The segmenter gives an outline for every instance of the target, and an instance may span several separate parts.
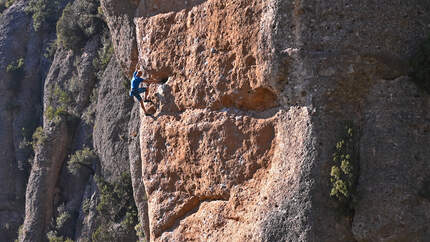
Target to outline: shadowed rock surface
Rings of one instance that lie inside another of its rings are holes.
[[[27,0],[16,1],[0,14],[0,116],[0,168],[0,241],[11,241],[16,237],[18,228],[23,221],[24,216],[25,192],[27,182],[31,167],[28,161],[31,157],[32,151],[26,148],[21,148],[20,144],[31,139],[31,135],[41,121],[43,80],[49,69],[50,61],[43,55],[54,34],[53,29],[44,29],[38,32],[33,30],[31,15],[26,13],[25,8],[31,2]],[[8,66],[19,67],[18,62],[22,58],[22,64],[17,71],[8,71]],[[68,1],[59,1],[60,5]]]

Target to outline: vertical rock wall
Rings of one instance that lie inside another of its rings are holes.
[[[300,188],[296,187],[301,177],[300,170],[307,166],[303,149],[312,152],[312,139],[305,138],[311,133],[309,125],[310,109],[300,107],[286,109],[279,105],[278,85],[266,77],[269,68],[266,59],[270,54],[270,38],[264,28],[270,27],[270,5],[262,1],[240,1],[234,2],[208,1],[180,7],[173,5],[174,12],[151,14],[136,20],[138,46],[141,59],[149,73],[160,78],[169,77],[166,85],[151,88],[157,109],[154,117],[141,117],[141,137],[142,173],[148,197],[148,211],[151,240],[192,239],[215,240],[223,238],[233,238],[237,240],[263,239],[262,223],[266,215],[287,197],[292,197]],[[304,239],[308,225],[304,222],[299,226]],[[295,136],[295,140],[288,140],[280,134]],[[157,2],[146,2],[150,7]],[[285,151],[278,147],[289,147]],[[293,128],[298,133],[290,133]],[[294,163],[297,159],[304,162]]]
[[[165,3],[160,1],[146,1],[136,21],[139,56],[149,74],[170,80],[164,86],[150,87],[157,111],[153,117],[141,116],[142,175],[148,197],[148,211],[151,240],[193,239],[216,240],[222,239],[284,241],[361,241],[386,239],[404,241],[409,237],[422,242],[428,235],[428,201],[420,195],[430,168],[425,145],[428,141],[428,115],[429,95],[417,89],[408,77],[408,59],[429,30],[429,3],[422,1],[405,2],[365,1],[215,1]],[[346,120],[352,121],[359,129],[360,175],[353,217],[340,215],[330,194],[329,175],[332,152]],[[404,212],[394,216],[397,206]],[[417,109],[407,108],[411,101]]]
[[[25,8],[29,4],[28,0],[14,1],[14,3],[0,15],[0,146],[0,225],[0,241],[10,241],[16,238],[17,231],[24,218],[25,192],[30,166],[28,161],[31,152],[27,149],[22,149],[20,144],[31,139],[31,135],[40,122],[40,118],[42,111],[42,101],[43,79],[49,70],[49,62],[43,55],[52,38],[52,31],[46,29],[36,32],[32,27],[31,15],[26,13]],[[23,64],[17,74],[7,70],[8,66],[17,66],[17,61],[22,58]]]
[[[25,56],[21,83],[13,82],[13,74],[4,72],[0,79],[0,144],[0,189],[0,240],[13,240],[23,217],[26,174],[19,166],[29,155],[18,148],[24,135],[21,128],[39,122],[42,98],[45,110],[57,104],[51,100],[57,85],[66,89],[75,80],[72,111],[82,118],[72,133],[61,123],[51,127],[45,115],[44,122],[49,139],[37,153],[27,192],[27,210],[22,239],[29,241],[43,239],[60,203],[74,214],[61,235],[83,241],[91,236],[97,226],[95,207],[97,200],[97,188],[89,170],[73,177],[63,165],[68,152],[92,145],[101,159],[98,172],[110,181],[115,181],[121,173],[130,169],[142,229],[150,241],[179,240],[292,241],[425,241],[430,235],[430,207],[428,191],[430,170],[428,149],[430,120],[429,113],[429,95],[415,86],[408,76],[408,60],[429,31],[430,17],[430,2],[417,0],[407,1],[270,0],[232,1],[210,0],[167,1],[163,0],[100,0],[112,37],[115,54],[98,85],[92,61],[97,57],[99,41],[97,37],[89,41],[81,54],[76,55],[65,50],[58,51],[52,65],[42,56],[53,33],[31,31],[31,17],[23,11],[29,0],[18,0],[0,16],[0,67],[3,71],[15,60]],[[347,216],[341,214],[330,194],[329,177],[333,150],[346,120],[352,121],[357,130],[360,161],[359,177],[352,212]],[[156,78],[169,80],[165,85],[150,85],[150,97],[155,104],[145,104],[156,113],[151,117],[139,115],[139,107],[128,98],[122,83],[131,73],[137,62]],[[93,210],[86,216],[82,208],[83,199],[89,199]],[[95,116],[95,125],[87,123],[83,114]],[[134,232],[129,230],[123,239],[135,240]],[[96,100],[90,98],[94,86]],[[18,87],[20,95],[13,93]]]

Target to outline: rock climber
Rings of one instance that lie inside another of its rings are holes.
[[[150,116],[152,114],[147,113],[146,108],[145,110],[144,102],[148,102],[152,103],[152,101],[148,99],[149,89],[149,85],[153,83],[158,83],[158,81],[151,77],[151,76],[147,78],[142,78],[142,71],[137,69],[136,65],[136,69],[131,80],[131,86],[129,94],[130,96],[134,96],[140,103],[142,109],[143,109],[146,116]],[[144,92],[145,94],[144,99],[143,101],[140,95],[140,94]],[[140,83],[142,83],[142,82],[147,85],[144,87],[139,87]]]

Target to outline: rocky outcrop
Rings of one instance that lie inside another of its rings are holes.
[[[20,241],[43,241],[52,218],[54,205],[54,199],[58,194],[56,187],[59,175],[68,151],[69,146],[73,138],[74,125],[72,120],[67,120],[66,116],[56,123],[52,122],[46,126],[40,135],[39,142],[37,145],[36,154],[30,177],[26,195],[26,218],[23,226],[23,230]]]
[[[422,1],[392,3],[363,1],[344,2],[338,1],[217,1],[192,1],[170,4],[159,1],[145,1],[145,10],[135,19],[139,55],[149,74],[170,80],[165,85],[151,88],[157,111],[153,117],[141,116],[140,140],[142,160],[142,173],[147,195],[150,236],[151,241],[178,240],[196,240],[215,241],[224,239],[267,241],[362,241],[387,239],[405,242],[409,237],[422,242],[428,235],[430,218],[426,214],[429,204],[422,194],[430,166],[424,162],[429,156],[424,145],[428,142],[428,94],[417,89],[408,78],[408,60],[427,32],[429,4]],[[359,129],[360,177],[352,216],[340,215],[335,202],[330,196],[330,173],[332,153],[345,120],[351,120]]]
[[[24,192],[31,151],[18,148],[21,141],[27,140],[43,118],[43,141],[38,145],[27,190],[25,218],[21,241],[43,241],[50,230],[52,235],[82,241],[90,239],[111,240],[108,231],[120,231],[116,240],[136,241],[133,218],[123,210],[105,228],[97,205],[101,204],[103,190],[97,185],[97,178],[113,184],[130,170],[139,218],[138,228],[149,241],[386,241],[425,241],[430,235],[429,195],[430,155],[426,148],[430,138],[429,95],[414,84],[408,75],[408,61],[428,32],[430,21],[430,2],[417,0],[407,1],[381,1],[251,0],[245,1],[199,0],[177,1],[155,0],[140,1],[100,0],[101,7],[97,12],[98,1],[74,0],[73,27],[86,29],[83,44],[72,51],[59,47],[52,62],[43,54],[54,36],[54,27],[34,33],[31,17],[24,10],[30,0],[18,0],[0,16],[0,67],[3,71],[0,82],[0,146],[4,148],[0,152],[0,242],[16,239],[16,232],[24,217]],[[359,160],[356,171],[358,182],[347,214],[330,195],[330,176],[333,154],[346,120],[356,128],[354,140]],[[142,115],[139,106],[127,96],[127,82],[137,62],[155,78],[167,80],[167,84],[150,86],[152,104],[144,104],[155,114],[151,117]],[[87,147],[98,157],[90,165],[79,168],[77,174],[70,173],[65,164],[68,156]],[[97,32],[101,18],[107,22],[116,56],[109,58],[108,33]],[[63,119],[70,115],[78,118],[71,124]],[[11,63],[21,72],[5,71]],[[18,68],[18,59],[23,57],[23,65]]]
[[[28,6],[29,0],[14,1],[14,3],[0,15],[0,126],[0,174],[0,224],[0,241],[12,241],[16,236],[18,229],[24,218],[25,191],[30,169],[29,159],[32,152],[27,148],[22,149],[20,144],[31,139],[31,135],[40,122],[40,118],[42,111],[42,100],[43,80],[49,68],[49,60],[43,55],[52,38],[51,30],[33,31],[31,16],[24,9]],[[17,68],[16,72],[8,70],[8,66]],[[22,58],[22,66],[18,63]]]
[[[105,27],[96,25],[99,34],[94,34],[86,40],[82,49],[69,50],[59,45],[47,77],[44,81],[43,103],[44,107],[43,124],[47,125],[56,120],[65,113],[73,116],[78,120],[73,125],[73,140],[69,142],[67,148],[59,151],[66,157],[70,158],[74,152],[86,148],[90,148],[98,158],[88,165],[80,167],[75,174],[71,173],[67,166],[68,159],[60,159],[56,160],[60,169],[47,168],[45,172],[50,178],[50,185],[55,189],[48,193],[56,193],[55,197],[49,196],[39,203],[39,197],[28,195],[26,200],[27,206],[32,206],[38,211],[49,205],[50,209],[46,214],[36,215],[26,212],[25,225],[22,232],[29,235],[23,239],[45,240],[46,235],[73,239],[84,241],[92,238],[92,234],[96,231],[102,222],[100,218],[101,214],[95,209],[100,201],[100,191],[97,183],[97,179],[113,183],[119,180],[121,174],[129,172],[127,127],[130,115],[131,101],[123,85],[125,79],[116,58],[109,55],[110,40]],[[27,187],[27,194],[34,190],[47,189],[46,184],[35,181],[31,181]],[[126,228],[122,235],[124,240],[136,240],[134,228]],[[32,222],[35,216],[44,216],[49,223],[42,226]],[[77,11],[88,3],[85,1],[74,1],[71,11]],[[98,9],[94,4],[87,5]],[[107,66],[102,66],[105,61]],[[94,175],[98,176],[96,180]]]
[[[96,42],[92,41],[83,52],[81,62],[75,62],[78,57],[70,51],[61,48],[57,51],[49,72],[45,81],[44,94],[44,130],[49,128],[57,130],[54,137],[65,137],[63,143],[54,139],[53,143],[42,143],[39,150],[35,150],[35,159],[34,163],[51,164],[40,171],[37,165],[33,165],[26,193],[26,214],[21,241],[43,241],[47,233],[51,228],[51,221],[56,215],[56,207],[64,202],[67,206],[67,211],[79,211],[83,193],[90,173],[77,177],[71,176],[67,170],[66,158],[71,151],[88,144],[88,135],[81,136],[83,127],[79,122],[78,116],[72,114],[74,109],[82,112],[87,103],[93,84],[94,75],[89,75],[85,69],[92,68],[92,61],[95,55]],[[69,100],[71,93],[65,91],[72,85],[85,89],[75,95],[73,103]],[[68,119],[75,119],[67,124],[66,128],[61,128],[65,122],[58,123],[62,115],[67,115]],[[55,150],[55,156],[44,156],[45,149]],[[61,113],[55,113],[60,106],[70,111],[69,114]],[[83,78],[79,78],[79,72],[86,73]],[[33,191],[43,191],[43,200],[40,194]],[[46,157],[39,161],[37,157]],[[73,229],[67,233],[73,234]],[[46,192],[51,196],[45,196]],[[73,195],[69,192],[74,190]]]
[[[125,1],[117,0],[102,0],[100,1],[103,12],[110,30],[116,55],[125,75],[131,76],[134,70],[133,69],[138,61],[135,28],[133,21],[139,2],[138,0],[129,0]]]
[[[131,108],[133,107],[131,98],[127,95],[128,91],[123,85],[124,79],[121,68],[114,57],[111,62],[108,66],[96,90],[98,91],[97,99],[96,112],[93,134],[94,146],[98,153],[103,164],[101,168],[102,175],[110,180],[116,180],[122,173],[130,170],[128,144],[128,130]]]

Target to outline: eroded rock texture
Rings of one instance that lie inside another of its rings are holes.
[[[48,231],[54,229],[59,237],[88,241],[100,225],[97,210],[99,192],[93,174],[113,183],[130,168],[141,228],[149,241],[426,241],[430,236],[430,154],[427,147],[430,140],[430,96],[409,79],[409,59],[430,30],[430,2],[421,0],[402,1],[340,0],[195,0],[179,1],[157,0],[100,0],[101,8],[88,16],[102,13],[108,25],[115,53],[105,71],[96,68],[101,48],[107,47],[107,33],[91,35],[83,48],[74,52],[58,47],[53,62],[42,55],[54,37],[54,27],[36,33],[32,28],[31,16],[24,11],[30,0],[18,0],[0,16],[0,156],[0,241],[10,241],[16,238],[17,231],[24,218],[24,190],[30,164],[26,162],[30,154],[19,148],[19,142],[29,137],[42,118],[47,140],[37,149],[27,190],[25,220],[20,240],[25,241],[44,241]],[[329,177],[333,150],[342,132],[344,121],[351,121],[356,128],[359,163],[358,184],[351,213],[343,215],[330,195]],[[169,80],[163,85],[150,85],[150,97],[155,104],[145,103],[154,116],[143,116],[138,105],[129,98],[124,84],[137,63],[156,78]],[[72,175],[66,168],[67,155],[90,146],[99,158],[89,167],[80,167],[79,175]],[[76,123],[53,123],[46,110],[62,106],[79,119]],[[20,82],[15,82],[13,74],[5,71],[8,65],[22,57],[24,61]],[[130,227],[115,238],[122,241],[136,241],[135,231]],[[70,214],[69,219],[60,227],[57,222],[60,205]],[[22,133],[22,127],[29,127],[27,134]],[[119,222],[112,225],[111,229],[119,228]],[[83,0],[73,4],[88,3]],[[62,95],[64,90],[70,99]]]
[[[31,166],[28,161],[31,155],[29,149],[23,149],[20,144],[25,140],[30,140],[33,132],[40,122],[40,118],[42,111],[42,96],[43,84],[42,79],[46,76],[49,69],[49,60],[43,56],[47,47],[52,40],[52,29],[44,28],[37,33],[32,27],[31,15],[27,14],[24,8],[30,4],[28,0],[17,1],[1,13],[0,18],[0,148],[0,236],[0,241],[11,241],[16,238],[18,227],[22,224],[24,216],[25,190]],[[22,65],[17,72],[8,71],[8,67],[17,67],[20,59],[22,60]],[[61,5],[68,1],[64,1],[57,1]]]
[[[58,193],[55,189],[60,172],[70,144],[73,138],[74,124],[64,119],[55,124],[52,122],[46,126],[42,136],[44,141],[39,144],[36,150],[36,154],[29,181],[30,184],[27,189],[26,198],[26,217],[21,236],[20,241],[42,241],[53,216],[54,200]]]
[[[142,160],[142,175],[147,194],[150,239],[155,241],[188,240],[221,241],[229,239],[240,241],[359,241],[379,240],[406,241],[411,238],[424,242],[429,232],[428,200],[420,195],[430,168],[426,146],[429,140],[428,124],[429,95],[416,87],[408,78],[408,60],[428,31],[430,3],[422,1],[405,2],[379,1],[258,1],[213,1],[181,1],[173,3],[162,1],[144,1],[135,20],[139,58],[149,73],[159,78],[169,78],[167,84],[151,88],[156,110],[154,117],[141,116],[140,140]],[[355,214],[348,217],[340,215],[330,194],[329,180],[331,155],[345,120],[351,120],[359,129],[360,174]]]

